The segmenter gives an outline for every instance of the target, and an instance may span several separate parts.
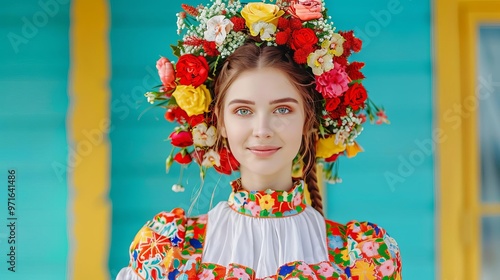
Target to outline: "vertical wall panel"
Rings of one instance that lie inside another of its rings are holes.
[[[2,1],[0,32],[0,208],[0,279],[66,279],[67,260],[68,254],[67,210],[68,184],[66,177],[66,169],[68,165],[68,147],[66,121],[68,106],[67,82],[69,65],[69,1],[8,1]],[[16,272],[9,271],[8,254],[12,244],[8,244],[11,230],[7,228],[7,216],[10,216],[7,209],[7,172],[10,168],[16,170],[15,193],[15,234]]]

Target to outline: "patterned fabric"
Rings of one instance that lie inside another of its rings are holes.
[[[202,256],[207,224],[207,215],[191,218],[185,217],[184,209],[176,208],[171,213],[163,212],[158,214],[139,231],[130,247],[130,267],[142,279],[169,279],[173,280],[202,279],[236,279],[240,280],[251,279],[308,279],[397,280],[401,279],[401,260],[397,243],[383,229],[372,223],[352,221],[344,225],[325,219],[329,260],[316,264],[308,264],[299,260],[284,264],[272,275],[262,278],[257,278],[255,272],[252,268],[233,263],[226,267],[211,263],[203,263]],[[228,202],[234,210],[244,215],[259,217],[285,217],[302,212],[304,208],[302,181],[297,181],[290,192],[275,191],[249,192],[241,189],[238,182],[233,182],[234,191]],[[252,211],[251,202],[260,207],[261,211]]]
[[[302,180],[295,180],[292,189],[288,191],[281,191],[269,189],[262,191],[246,191],[241,185],[241,181],[239,178],[238,180],[232,181],[231,184],[233,191],[230,196],[228,203],[232,209],[242,214],[255,217],[267,218],[272,217],[286,217],[300,213],[306,208],[305,200],[303,195],[304,189]]]

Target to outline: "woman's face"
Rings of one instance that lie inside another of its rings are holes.
[[[241,176],[263,176],[273,178],[290,178],[292,162],[300,147],[302,139],[305,117],[303,101],[298,91],[283,72],[272,68],[262,68],[243,72],[232,84],[227,90],[224,102],[223,118],[224,122],[221,131],[222,136],[226,137],[231,151],[240,164]]]

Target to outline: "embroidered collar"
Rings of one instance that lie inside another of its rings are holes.
[[[304,185],[303,180],[298,179],[294,180],[294,186],[288,191],[283,191],[268,189],[264,191],[249,191],[244,189],[241,185],[241,179],[238,179],[231,182],[233,190],[229,198],[228,203],[232,209],[242,214],[249,216],[266,218],[269,217],[286,217],[300,213],[304,210],[306,206],[304,198]]]

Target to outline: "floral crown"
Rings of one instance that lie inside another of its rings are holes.
[[[226,147],[216,148],[216,121],[212,114],[214,94],[213,87],[218,68],[228,56],[250,39],[259,44],[286,47],[296,63],[303,66],[315,76],[315,89],[323,96],[321,113],[317,115],[319,126],[317,134],[316,161],[325,165],[324,172],[325,178],[332,183],[339,182],[337,161],[339,156],[353,157],[362,150],[355,140],[362,130],[367,117],[378,124],[388,123],[385,113],[370,100],[362,83],[365,77],[360,71],[364,63],[347,61],[350,55],[361,50],[362,42],[350,31],[337,33],[326,12],[324,0],[276,0],[276,3],[254,2],[243,4],[237,0],[212,0],[208,5],[194,7],[182,3],[183,11],[177,14],[178,35],[184,35],[177,45],[171,47],[178,60],[175,64],[162,56],[157,62],[157,67],[162,84],[157,91],[145,93],[149,103],[166,108],[165,119],[178,124],[169,137],[173,147],[166,161],[167,171],[175,161],[185,167],[194,160],[200,167],[200,174],[203,179],[208,168],[212,167],[221,174],[230,174],[238,169],[238,163]],[[183,191],[182,184],[174,184],[173,191]],[[301,170],[300,163],[295,163],[293,168]]]

